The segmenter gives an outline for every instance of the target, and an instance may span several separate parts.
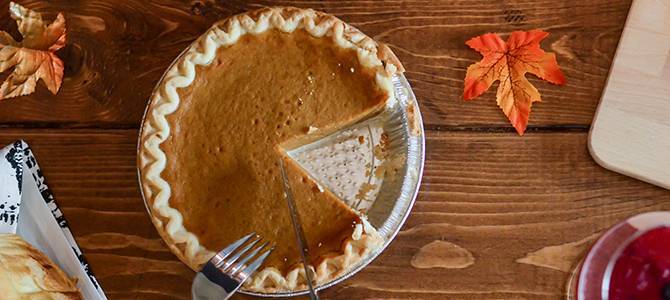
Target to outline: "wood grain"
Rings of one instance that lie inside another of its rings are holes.
[[[453,243],[440,240],[435,240],[421,247],[411,259],[411,265],[415,268],[421,269],[436,268],[458,269],[467,268],[476,262],[471,252]]]
[[[427,160],[422,188],[412,214],[395,241],[375,262],[353,278],[323,293],[324,299],[394,298],[399,299],[471,299],[506,298],[560,299],[565,294],[564,286],[571,270],[599,233],[625,217],[646,211],[670,209],[670,192],[605,170],[597,166],[588,156],[585,132],[565,132],[529,133],[522,139],[511,133],[460,132],[442,132],[428,131]],[[60,206],[100,282],[111,299],[187,299],[193,274],[165,248],[148,218],[138,190],[135,169],[136,130],[84,129],[7,129],[0,132],[0,145],[22,137],[31,145]],[[467,262],[454,268],[454,256],[431,250],[457,247]]]
[[[319,9],[333,14],[358,27],[371,36],[390,45],[407,69],[406,73],[418,97],[427,127],[437,129],[447,127],[511,127],[494,101],[494,92],[490,92],[475,101],[466,103],[461,99],[463,78],[468,65],[480,59],[477,53],[467,48],[464,43],[468,38],[487,32],[509,33],[514,30],[543,29],[552,33],[543,44],[544,48],[557,53],[559,62],[568,79],[566,87],[556,87],[532,77],[530,81],[541,90],[544,102],[534,106],[529,128],[552,126],[588,126],[591,122],[624,22],[631,0],[505,1],[262,1],[252,4],[241,1],[149,1],[127,0],[54,1],[26,0],[20,2],[27,7],[43,12],[52,19],[58,11],[64,11],[68,26],[68,44],[59,54],[65,61],[66,71],[62,90],[54,97],[43,86],[33,95],[4,101],[0,110],[0,125],[38,127],[92,127],[137,128],[146,102],[155,84],[173,59],[193,40],[217,20],[248,9],[270,5],[289,5]],[[16,34],[16,26],[7,14],[7,0],[0,7],[0,27]]]
[[[631,0],[441,1],[280,1],[128,0],[26,0],[19,3],[45,13],[48,20],[63,10],[68,24],[68,44],[59,54],[65,60],[66,70],[62,90],[54,97],[42,86],[32,95],[0,102],[0,145],[22,138],[30,143],[77,239],[110,299],[188,299],[192,273],[167,250],[150,222],[139,194],[135,164],[137,131],[144,107],[153,87],[175,56],[216,20],[252,8],[271,5],[310,7],[332,13],[392,47],[402,61],[419,100],[427,131],[426,166],[422,188],[413,211],[396,240],[373,264],[351,279],[324,292],[323,299],[564,299],[566,281],[586,250],[605,229],[628,216],[647,211],[670,209],[670,192],[600,168],[591,159],[586,148],[587,131],[597,106]],[[530,77],[543,95],[543,102],[533,106],[528,134],[518,138],[494,101],[493,91],[468,104],[460,99],[466,67],[480,58],[463,44],[470,37],[487,32],[506,32],[540,28],[552,33],[542,46],[556,54],[569,83],[561,88]],[[0,28],[17,36],[16,26],[7,14],[7,1],[0,1]]]
[[[595,158],[602,166],[670,189],[670,1],[636,0],[631,9],[606,88],[596,115],[590,138],[590,149]]]
[[[565,286],[569,273],[550,266],[557,265],[564,266],[563,257],[553,255],[553,251],[539,251],[548,247],[578,248],[575,252],[584,252],[591,243],[575,243],[599,233],[625,217],[644,211],[669,209],[669,191],[636,181],[599,168],[589,157],[584,133],[532,133],[521,139],[506,134],[494,133],[441,133],[429,132],[427,161],[421,193],[411,215],[396,241],[372,266],[342,286],[334,288],[340,297],[363,295],[379,298],[398,298],[541,299],[559,299],[564,297]],[[437,240],[452,243],[470,251],[475,259],[473,266],[462,269],[417,269],[411,267],[411,259],[425,245]],[[544,264],[517,263],[517,260],[529,256],[545,256]],[[569,258],[570,270],[578,261],[581,253]]]

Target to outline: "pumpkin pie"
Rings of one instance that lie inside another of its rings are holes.
[[[305,288],[305,280],[278,169],[279,160],[284,159],[307,241],[318,284],[326,283],[341,275],[382,244],[383,240],[361,213],[352,209],[331,192],[323,189],[295,162],[285,154],[285,149],[333,132],[378,112],[394,101],[391,77],[402,68],[389,49],[333,16],[307,9],[289,8],[266,8],[231,17],[216,24],[190,46],[170,68],[155,90],[147,109],[139,146],[139,165],[142,189],[153,221],[164,240],[181,260],[196,270],[218,250],[249,232],[256,232],[276,244],[275,250],[244,288],[256,292],[290,291]]]

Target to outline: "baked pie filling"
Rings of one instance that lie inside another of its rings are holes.
[[[284,160],[316,273],[318,283],[324,283],[335,278],[383,242],[375,230],[355,211],[329,191],[321,189],[298,164],[285,155],[283,147],[306,137],[336,130],[382,110],[393,97],[389,79],[396,67],[382,60],[383,54],[375,42],[334,17],[309,10],[289,8],[269,8],[231,18],[214,26],[187,51],[161,82],[147,111],[140,148],[140,169],[143,187],[154,222],[165,240],[180,258],[195,269],[217,251],[249,232],[256,232],[277,245],[265,264],[245,289],[263,292],[300,289],[304,285],[299,256],[278,169],[279,159]]]

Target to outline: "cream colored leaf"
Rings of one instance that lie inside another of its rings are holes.
[[[10,15],[17,23],[19,31],[24,38],[20,42],[16,42],[8,33],[0,31],[0,73],[13,67],[13,71],[0,86],[0,100],[7,98],[25,95],[34,92],[37,82],[41,79],[52,93],[56,94],[62,82],[64,68],[63,62],[53,53],[65,45],[66,37],[65,19],[60,12],[52,24],[46,25],[43,20],[41,14],[26,8],[18,4],[10,2]]]
[[[6,32],[2,31],[0,31],[0,46],[14,46],[18,44],[13,38],[11,35]]]

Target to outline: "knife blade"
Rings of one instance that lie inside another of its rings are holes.
[[[294,229],[298,246],[300,250],[300,255],[305,271],[306,279],[310,294],[309,295],[311,300],[320,300],[315,289],[314,290],[313,281],[314,275],[309,267],[309,253],[306,240],[304,234],[293,196],[286,172],[283,160],[280,157],[279,161],[280,171],[282,178],[284,192],[288,205],[291,219]]]

